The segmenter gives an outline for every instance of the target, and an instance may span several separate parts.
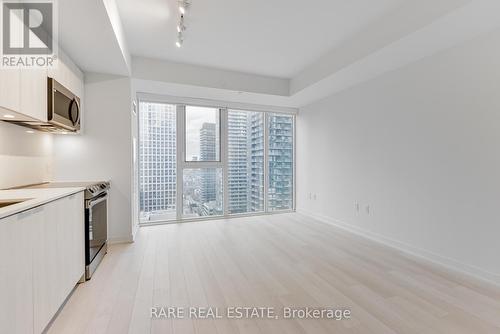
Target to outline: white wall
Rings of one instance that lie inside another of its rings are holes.
[[[54,179],[58,181],[111,180],[111,186],[109,208],[109,216],[108,237],[111,242],[128,241],[132,240],[131,196],[132,192],[131,173],[132,169],[131,120],[131,83],[129,78],[108,75],[94,74],[86,74],[85,83],[85,102],[83,131],[82,135],[55,136],[54,145]]]
[[[323,219],[334,222],[441,263],[500,284],[500,226],[498,212],[500,203],[500,30],[476,39],[303,108],[299,112],[297,123],[298,210],[311,213]],[[355,209],[355,202],[361,203],[359,214]],[[366,205],[370,205],[370,214],[366,212]]]
[[[50,181],[52,173],[52,150],[53,146],[52,135],[36,131],[33,133],[27,133],[28,128],[14,125],[0,121],[0,189]]]
[[[285,96],[289,96],[289,80],[285,79],[231,71],[166,61],[141,57],[133,57],[132,75],[136,79],[146,80],[209,88],[227,90],[235,92],[239,91],[243,91],[247,93],[252,93],[268,95]]]

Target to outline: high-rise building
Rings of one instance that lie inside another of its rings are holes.
[[[283,210],[292,208],[293,196],[293,117],[287,115],[277,114],[269,114],[268,124],[269,132],[269,177],[268,204],[269,210]]]
[[[151,215],[158,216],[167,215],[175,213],[176,201],[176,109],[175,105],[152,103],[140,103],[139,118],[140,125],[139,156],[139,162],[140,166],[139,179],[140,188],[139,195],[141,218],[147,221]]]
[[[228,119],[228,159],[229,213],[259,212],[264,210],[264,167],[264,114],[258,112],[236,111],[230,111]],[[293,194],[293,118],[287,115],[275,114],[269,114],[268,123],[269,132],[268,143],[269,147],[268,202],[269,210],[283,210],[292,208]]]
[[[248,122],[248,112],[242,111],[235,111],[231,110],[228,114],[228,189],[229,213],[232,214],[248,212],[249,204],[249,191],[248,187],[249,179],[249,146],[248,133],[249,129]]]
[[[249,170],[249,185],[248,189],[249,193],[248,200],[249,198],[249,211],[254,212],[264,211],[264,116],[262,113],[254,112],[249,117],[248,127],[250,135],[249,146],[249,154],[248,158],[250,167]]]
[[[200,130],[200,161],[216,161],[217,157],[216,128],[216,123],[203,123],[203,124]],[[202,203],[208,203],[217,200],[217,195],[216,170],[212,168],[206,168],[202,170],[201,184],[201,199]]]
[[[216,123],[203,123],[200,132],[200,156],[199,161],[216,161],[218,156],[216,150],[217,150],[216,133]]]

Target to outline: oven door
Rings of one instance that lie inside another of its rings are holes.
[[[86,256],[86,265],[90,264],[105,244],[107,240],[107,205],[108,195],[104,194],[100,196],[86,201],[86,208],[85,212],[86,216],[86,250],[85,248]]]

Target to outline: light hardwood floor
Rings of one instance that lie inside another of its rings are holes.
[[[385,247],[299,214],[287,214],[227,220],[146,227],[140,229],[135,244],[113,245],[91,281],[79,285],[51,327],[48,333],[183,333],[384,333],[424,333],[461,334],[500,333],[500,289],[467,278],[455,276],[438,267],[429,265]],[[150,320],[150,306],[209,306],[223,308],[227,306],[252,306],[275,307],[278,312],[283,306],[351,308],[351,320],[295,320],[161,319]]]

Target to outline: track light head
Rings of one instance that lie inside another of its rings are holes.
[[[175,43],[178,48],[182,48],[181,47],[183,43],[183,38],[181,33],[179,32],[176,43]]]
[[[182,14],[179,20],[179,24],[177,26],[177,32],[180,33],[186,30],[186,26],[184,24],[184,17]]]
[[[186,11],[190,4],[188,1],[184,0],[181,1],[179,1],[179,13],[180,11],[181,15],[183,15],[187,12]]]

